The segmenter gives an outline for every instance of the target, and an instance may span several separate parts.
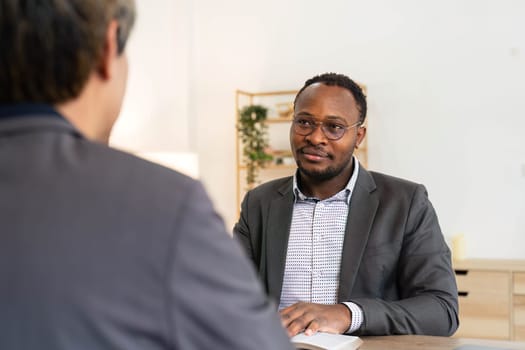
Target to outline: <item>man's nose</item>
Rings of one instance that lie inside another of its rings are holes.
[[[317,124],[315,128],[311,134],[307,136],[307,139],[313,144],[317,144],[326,143],[327,139],[322,129],[322,124]]]

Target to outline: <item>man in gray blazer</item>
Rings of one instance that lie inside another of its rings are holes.
[[[367,170],[360,165],[353,153],[365,136],[366,99],[360,87],[348,77],[339,74],[327,73],[308,80],[296,96],[290,136],[292,151],[298,166],[295,176],[271,181],[248,192],[243,200],[240,218],[233,231],[239,239],[255,265],[268,294],[279,303],[282,322],[291,336],[302,331],[309,334],[319,331],[366,335],[421,334],[446,336],[454,333],[458,326],[458,294],[448,248],[441,232],[436,214],[422,185]]]
[[[133,0],[73,0],[35,1],[0,0],[0,165],[0,349],[24,350],[183,349],[292,349],[273,306],[267,299],[241,249],[229,236],[200,183],[176,172],[109,148],[105,144],[120,108],[126,82],[127,66],[124,46],[134,20]]]

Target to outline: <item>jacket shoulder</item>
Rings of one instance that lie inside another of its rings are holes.
[[[375,185],[374,191],[379,194],[380,198],[391,200],[396,198],[398,202],[402,200],[410,202],[416,196],[422,195],[422,198],[427,196],[427,191],[424,185],[405,179],[377,172],[371,171],[369,173]]]
[[[269,181],[262,184],[249,191],[246,195],[252,198],[264,198],[270,196],[272,196],[277,193],[284,195],[292,190],[293,176],[289,176],[287,177],[280,178],[273,180]]]
[[[73,171],[79,175],[77,179],[83,183],[85,190],[99,193],[103,196],[111,197],[115,200],[125,202],[120,204],[136,202],[138,207],[140,203],[163,203],[164,207],[178,208],[196,190],[200,190],[201,185],[198,181],[177,171],[153,162],[146,160],[135,155],[86,140],[80,139],[74,147],[69,147],[62,152],[68,153],[67,157],[75,160],[69,171]],[[69,182],[64,186],[75,186],[74,182]]]
[[[385,174],[378,172],[372,171],[368,171],[379,189],[387,187],[397,188],[404,189],[414,189],[422,185],[412,181],[405,179]]]

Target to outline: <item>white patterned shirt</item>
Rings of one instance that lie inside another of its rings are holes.
[[[332,197],[322,200],[304,195],[297,186],[297,173],[293,178],[293,191],[295,198],[284,273],[279,309],[287,307],[299,301],[323,304],[337,304],[340,271],[342,252],[351,196],[357,180],[359,169],[358,159],[354,157],[354,171],[346,187]],[[352,316],[352,321],[347,333],[352,333],[361,326],[363,320],[361,308],[353,303],[346,301],[345,305],[350,309]]]

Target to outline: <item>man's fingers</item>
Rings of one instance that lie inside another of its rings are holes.
[[[300,332],[304,331],[314,318],[314,315],[310,313],[304,313],[290,321],[287,327],[288,334],[289,336],[293,336],[299,333]]]
[[[341,304],[329,305],[324,305],[300,302],[280,310],[282,326],[287,329],[289,336],[293,336],[302,331],[307,335],[315,333],[319,331],[331,333],[344,333],[349,327],[351,320],[351,315],[349,310],[346,306]]]
[[[294,320],[288,315],[281,315],[281,324],[284,328],[288,328],[289,324]]]
[[[281,323],[283,327],[288,328],[291,323],[300,317],[302,317],[307,310],[305,307],[306,304],[300,302],[283,309],[280,311]]]
[[[306,328],[304,333],[309,336],[314,334],[318,332],[319,331],[321,327],[319,322],[317,319],[313,319]]]
[[[287,307],[280,310],[279,313],[282,317],[282,315],[286,315],[290,313],[291,311],[295,309],[295,305],[297,304],[293,304],[293,305]]]
[[[293,322],[295,319],[301,315],[301,313],[296,310],[295,305],[286,308],[280,311],[280,313],[281,323],[284,328],[288,328],[288,327],[292,321]]]
[[[300,322],[293,321],[287,328],[287,332],[289,337],[292,337],[296,335],[304,330],[304,326],[301,325]]]
[[[294,336],[300,332],[304,331],[306,335],[312,335],[319,331],[333,333],[344,333],[349,327],[351,317],[348,308],[344,305],[339,304],[333,305],[323,305],[300,302],[281,310],[280,313],[282,326],[286,328],[289,336]]]

